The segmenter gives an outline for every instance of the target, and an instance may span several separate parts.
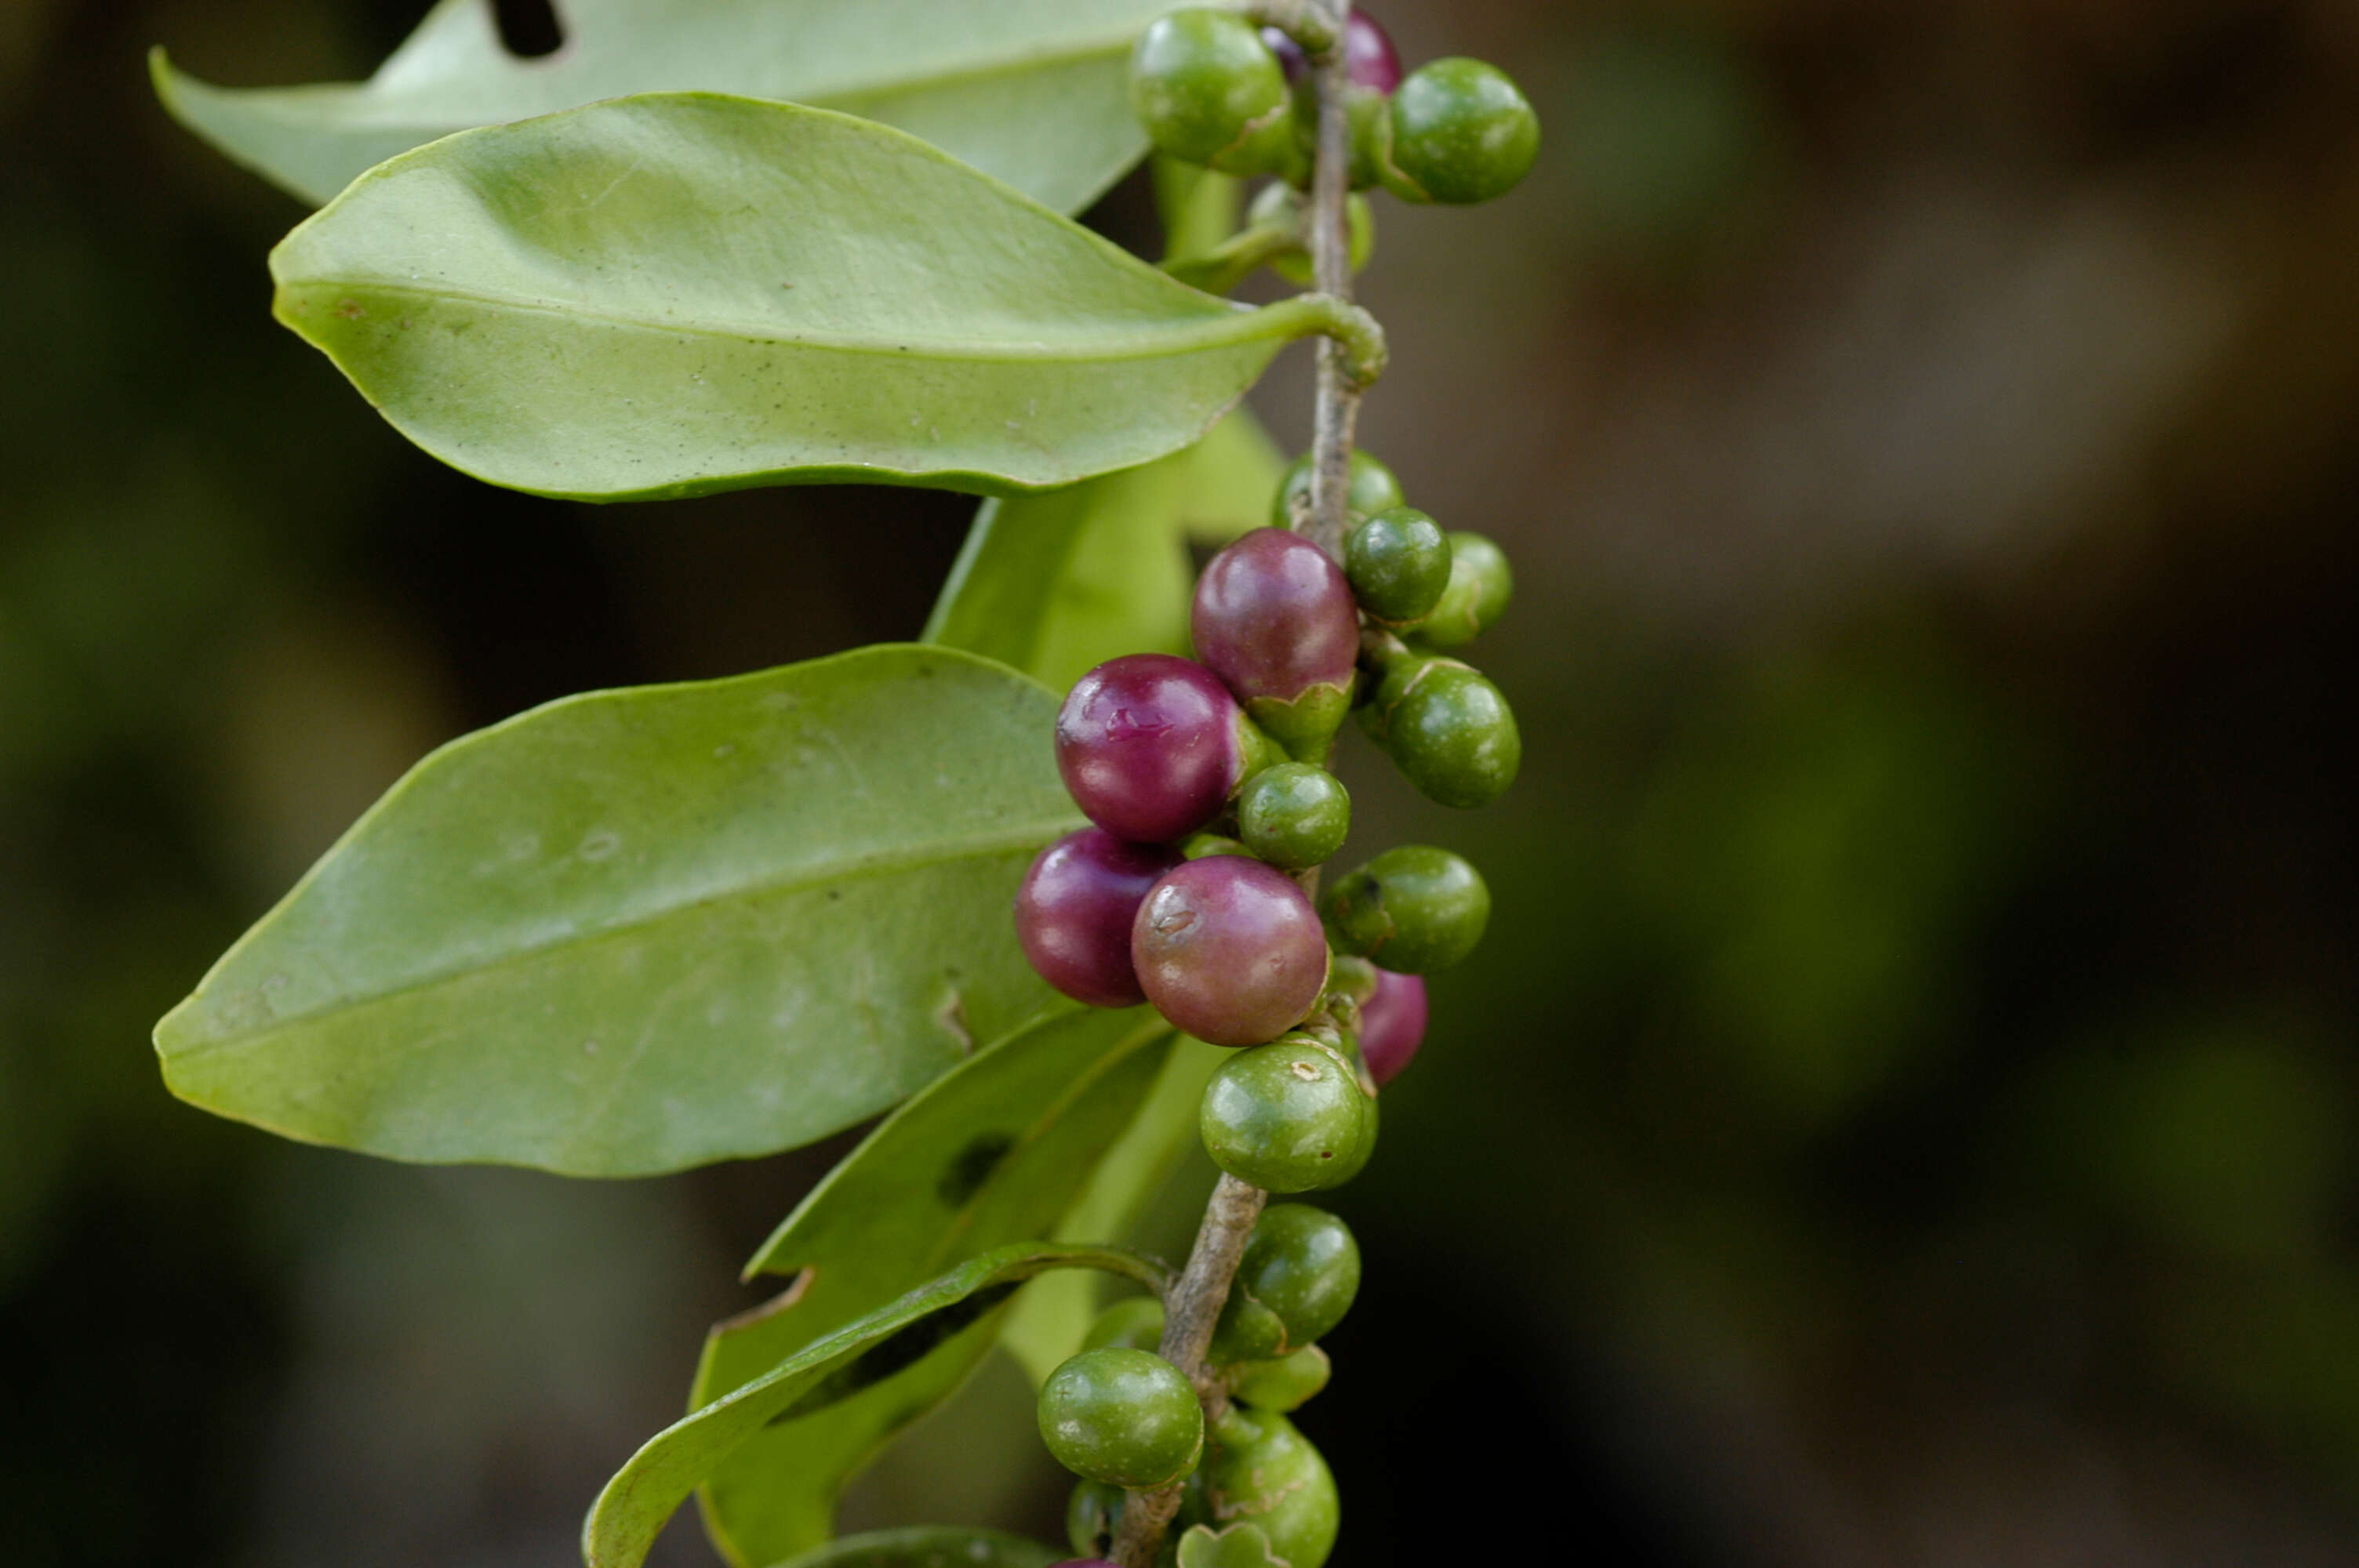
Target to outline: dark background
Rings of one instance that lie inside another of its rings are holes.
[[[1502,540],[1520,573],[1516,610],[1474,653],[1516,701],[1530,753],[1516,792],[1476,817],[1419,806],[1355,747],[1361,849],[1414,836],[1462,847],[1491,874],[1499,914],[1479,957],[1440,981],[1427,1055],[1387,1098],[1383,1157],[1335,1202],[1362,1235],[1371,1283],[1332,1345],[1340,1379],[1302,1417],[1343,1481],[1343,1568],[1492,1553],[1629,1565],[2332,1564],[2359,1557],[2359,1316],[2351,664],[2359,591],[2359,13],[2335,0],[1717,0],[1638,5],[1397,1],[1383,11],[1410,59],[1474,52],[1515,70],[1541,108],[1547,147],[1524,189],[1472,213],[1379,205],[1380,251],[1364,287],[1396,350],[1363,428],[1421,506]],[[0,1527],[9,1564],[560,1565],[603,1476],[678,1410],[703,1324],[743,1303],[734,1268],[829,1158],[829,1150],[632,1185],[390,1165],[287,1145],[175,1105],[158,1086],[146,1030],[377,792],[439,740],[585,687],[723,675],[916,632],[972,504],[911,491],[778,491],[600,511],[481,488],[410,450],[267,312],[263,253],[301,211],[170,124],[145,88],[146,46],[232,84],[363,76],[418,18],[419,0],[8,0],[0,19]],[[853,1519],[1003,1519],[1050,1533],[1060,1489],[1005,1366],[862,1485]],[[1289,444],[1304,437],[1309,379],[1294,355],[1255,398]],[[1152,239],[1136,186],[1093,220],[1134,245]],[[709,1562],[690,1525],[667,1561]]]

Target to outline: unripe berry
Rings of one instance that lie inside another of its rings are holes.
[[[1404,503],[1404,497],[1399,482],[1388,467],[1364,450],[1355,447],[1349,460],[1346,508],[1353,521]],[[1288,468],[1272,504],[1272,525],[1289,529],[1297,496],[1307,504],[1311,488],[1311,474],[1315,453],[1304,453]]]
[[[1240,176],[1288,170],[1298,156],[1293,140],[1291,95],[1278,60],[1250,22],[1232,10],[1193,7],[1169,12],[1150,24],[1137,40],[1131,58],[1129,91],[1132,110],[1158,148],[1177,158]]]
[[[1463,959],[1480,941],[1490,914],[1490,894],[1480,874],[1461,857],[1431,846],[1411,845],[1390,849],[1337,881],[1324,901],[1324,915],[1338,949],[1371,958],[1396,972],[1419,976],[1445,968]]]
[[[1241,1180],[1281,1195],[1337,1186],[1361,1170],[1374,1148],[1375,1103],[1339,1055],[1307,1035],[1293,1036],[1243,1053],[1224,1063],[1212,1075],[1200,1110],[1200,1131],[1215,1165]]]
[[[1211,1435],[1203,1472],[1205,1502],[1213,1519],[1248,1520],[1264,1532],[1275,1555],[1295,1568],[1322,1568],[1332,1549],[1340,1520],[1339,1503],[1332,1473],[1314,1446],[1281,1414],[1232,1407]]]
[[[1118,1530],[1125,1493],[1122,1487],[1084,1479],[1075,1486],[1069,1498],[1065,1519],[1069,1542],[1075,1551],[1101,1554],[1110,1551]]]
[[[1314,749],[1322,753],[1349,704],[1359,645],[1357,609],[1349,586],[1333,559],[1304,535],[1276,527],[1250,531],[1215,557],[1200,578],[1191,604],[1190,628],[1198,659],[1223,680],[1258,726],[1297,753]]]
[[[1352,85],[1388,95],[1397,88],[1402,75],[1398,53],[1388,34],[1372,16],[1355,7],[1348,18],[1345,36],[1346,69]],[[1300,83],[1308,69],[1308,59],[1299,43],[1277,27],[1264,27],[1261,38],[1279,61],[1288,84]]]
[[[1344,565],[1345,577],[1360,606],[1375,620],[1396,626],[1418,622],[1431,612],[1441,599],[1453,571],[1451,542],[1430,515],[1414,508],[1397,505],[1376,514],[1351,532],[1346,541]]]
[[[1277,764],[1256,774],[1240,793],[1237,808],[1240,833],[1246,847],[1256,855],[1284,871],[1299,871],[1322,863],[1338,852],[1348,834],[1351,800],[1343,784],[1325,769],[1300,762]]]
[[[1343,1320],[1355,1298],[1363,1270],[1355,1238],[1342,1218],[1310,1205],[1289,1203],[1270,1205],[1259,1218],[1241,1260],[1231,1300],[1242,1296],[1276,1314],[1285,1336],[1271,1353],[1287,1354],[1322,1338]]]
[[[1192,860],[1209,857],[1226,855],[1251,858],[1252,852],[1239,838],[1207,831],[1190,835],[1180,847],[1182,859]]]
[[[1450,58],[1429,62],[1403,81],[1390,101],[1390,160],[1381,173],[1385,187],[1407,200],[1461,204],[1483,201],[1503,195],[1521,179],[1536,157],[1539,136],[1538,116],[1511,79],[1493,66],[1467,58]]]
[[[1111,1346],[1082,1351],[1059,1366],[1044,1383],[1038,1400],[1038,1426],[1044,1441],[1060,1464],[1087,1478],[1132,1488],[1160,1487],[1193,1469],[1204,1443],[1201,1406],[1190,1381],[1171,1364],[1147,1351]]]
[[[1378,968],[1374,994],[1360,1005],[1358,1042],[1364,1063],[1379,1087],[1390,1082],[1410,1063],[1420,1047],[1428,1025],[1429,1005],[1425,983],[1419,976]]]
[[[1151,886],[1180,860],[1166,847],[1133,844],[1094,827],[1071,833],[1043,849],[1028,869],[1015,900],[1015,923],[1022,947],[1036,970],[1061,993],[1094,1007],[1128,1007],[1145,1000],[1132,964],[1130,935],[1138,908]]]
[[[1281,1357],[1245,1362],[1234,1368],[1229,1380],[1233,1397],[1258,1411],[1278,1413],[1291,1412],[1323,1390],[1332,1378],[1332,1365],[1326,1352],[1315,1344]]]
[[[1301,889],[1287,876],[1258,861],[1227,855],[1184,862],[1169,871],[1149,891],[1136,917],[1132,939],[1133,963],[1146,996],[1176,1028],[1217,1045],[1253,1045],[1275,1039],[1306,1014],[1325,985],[1327,949],[1318,916]]]
[[[1099,827],[1133,843],[1164,843],[1180,838],[1211,822],[1246,774],[1255,738],[1234,697],[1212,672],[1190,661],[1168,654],[1142,654],[1112,659],[1087,673],[1073,686],[1058,715],[1055,744],[1060,773],[1077,805]]]
[[[1496,687],[1468,665],[1451,659],[1411,654],[1390,662],[1368,703],[1358,711],[1362,726],[1421,794],[1439,804],[1465,809],[1489,804],[1512,784],[1521,763],[1520,736],[1513,713]]]
[[[1161,1303],[1153,1296],[1134,1296],[1114,1303],[1099,1315],[1084,1336],[1082,1347],[1088,1349],[1114,1346],[1153,1351],[1158,1346],[1165,1325],[1165,1311]]]
[[[1450,564],[1445,589],[1426,620],[1416,628],[1418,638],[1436,647],[1455,647],[1470,641],[1502,618],[1512,595],[1513,579],[1506,556],[1495,544],[1482,535],[1462,531],[1449,535]]]

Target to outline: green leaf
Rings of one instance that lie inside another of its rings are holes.
[[[1230,414],[1199,443],[1156,463],[1112,473],[1050,493],[984,503],[923,634],[925,640],[986,654],[1030,673],[1060,692],[1096,663],[1130,652],[1185,652],[1193,573],[1186,547],[1190,541],[1221,544],[1265,522],[1286,465],[1248,409]]]
[[[1290,337],[1345,325],[1347,307],[1306,295],[1256,310],[1201,293],[906,133],[841,114],[709,94],[656,94],[453,135],[375,168],[271,253],[278,319],[325,351],[398,429],[435,456],[483,480],[539,493],[604,500],[693,494],[763,483],[862,480],[1009,492],[1060,485],[1156,459],[1198,439]]]
[[[1180,1539],[1177,1555],[1179,1568],[1292,1568],[1288,1559],[1277,1556],[1263,1530],[1252,1523],[1240,1523],[1217,1530],[1201,1524],[1191,1527]]]
[[[372,165],[458,130],[522,119],[640,92],[700,89],[808,103],[875,118],[911,132],[1060,211],[1079,211],[1139,157],[1147,144],[1126,103],[1126,62],[1133,39],[1169,0],[564,0],[565,48],[548,59],[518,60],[503,48],[485,0],[443,0],[368,83],[225,91],[176,71],[157,49],[150,67],[158,94],[184,124],[299,197],[321,205]]]
[[[1058,1268],[1093,1268],[1122,1275],[1160,1291],[1167,1278],[1158,1265],[1114,1249],[1028,1242],[1004,1247],[973,1259],[871,1314],[810,1346],[766,1374],[677,1422],[645,1444],[603,1490],[584,1524],[583,1547],[588,1568],[638,1568],[661,1528],[679,1506],[727,1456],[772,1422],[797,1419],[853,1395],[909,1365],[983,1320],[1023,1281]]]
[[[717,1326],[706,1343],[690,1400],[698,1408],[759,1377],[790,1355],[940,1271],[950,1260],[1051,1229],[1138,1110],[1169,1055],[1170,1027],[1146,1008],[1114,1011],[1063,1007],[953,1070],[902,1106],[813,1190],[766,1243],[746,1271],[799,1275],[779,1301]],[[773,1423],[717,1468],[701,1494],[708,1530],[732,1563],[761,1564],[825,1541],[841,1487],[901,1429],[951,1392],[990,1349],[992,1325],[961,1336],[875,1388],[799,1421]]]
[[[992,1530],[929,1526],[878,1531],[843,1539],[780,1564],[777,1568],[1047,1568],[1064,1558],[1065,1553],[1026,1539]]]
[[[398,783],[157,1029],[169,1086],[195,1104],[304,1140],[416,1161],[495,1161],[585,1175],[642,1174],[797,1146],[895,1104],[1037,1011],[1050,995],[1022,957],[1006,909],[1037,847],[1078,824],[1051,762],[1052,695],[1005,667],[947,650],[889,645],[729,680],[591,694],[557,702],[441,748]]]

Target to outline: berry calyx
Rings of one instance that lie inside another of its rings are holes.
[[[1402,73],[1397,49],[1385,29],[1371,16],[1355,7],[1347,19],[1345,37],[1346,72],[1352,84],[1387,96],[1398,87]],[[1307,71],[1308,58],[1298,42],[1279,28],[1264,27],[1261,38],[1279,62],[1288,84],[1299,83]]]
[[[1453,557],[1450,540],[1429,514],[1409,506],[1395,506],[1377,513],[1352,531],[1346,540],[1343,570],[1357,601],[1372,619],[1395,627],[1419,622],[1435,610],[1451,579]]]
[[[1314,1344],[1280,1357],[1245,1362],[1233,1368],[1228,1377],[1232,1397],[1258,1411],[1278,1413],[1290,1412],[1322,1390],[1332,1378],[1332,1364],[1325,1351]]]
[[[1118,838],[1138,843],[1164,843],[1180,838],[1212,821],[1247,773],[1249,741],[1245,715],[1222,682],[1203,666],[1173,655],[1144,654],[1119,657],[1094,667],[1075,683],[1058,715],[1055,745],[1060,773],[1077,805],[1097,826]]]
[[[1060,1463],[1085,1478],[1131,1488],[1160,1487],[1193,1469],[1204,1445],[1201,1408],[1192,1387],[1177,1368],[1148,1352],[1116,1346],[1082,1351],[1058,1367],[1044,1382],[1038,1400],[1038,1424],[1042,1438]]]
[[[1416,628],[1419,639],[1435,647],[1448,648],[1463,644],[1497,622],[1504,613],[1512,596],[1513,577],[1504,552],[1493,541],[1479,534],[1461,531],[1449,535],[1450,566],[1445,589],[1426,620]]]
[[[1259,1218],[1241,1260],[1233,1291],[1273,1313],[1283,1326],[1284,1337],[1276,1353],[1291,1353],[1324,1336],[1343,1320],[1355,1298],[1363,1270],[1355,1238],[1342,1218],[1310,1205],[1292,1203],[1270,1205]]]
[[[1198,658],[1223,680],[1258,726],[1297,753],[1314,748],[1322,752],[1348,706],[1359,646],[1357,610],[1350,587],[1331,556],[1301,534],[1264,527],[1245,535],[1215,557],[1198,579],[1191,606],[1190,630]]]
[[[1254,776],[1241,792],[1237,803],[1239,830],[1245,845],[1257,857],[1285,871],[1299,871],[1324,863],[1342,848],[1350,826],[1350,797],[1342,782],[1325,769],[1300,762],[1277,764]]]
[[[1240,1054],[1215,1069],[1200,1107],[1200,1131],[1213,1162],[1232,1176],[1275,1193],[1288,1194],[1332,1187],[1356,1175],[1374,1150],[1375,1103],[1362,1088],[1353,1069],[1334,1052],[1308,1035],[1297,1034]]]
[[[1315,1447],[1280,1413],[1232,1407],[1210,1434],[1203,1475],[1204,1500],[1211,1517],[1219,1520],[1249,1520],[1265,1534],[1275,1555],[1297,1568],[1321,1568],[1332,1552],[1341,1518],[1333,1476]]]
[[[1538,121],[1529,103],[1508,76],[1483,61],[1459,57],[1430,61],[1405,78],[1390,100],[1391,132],[1389,159],[1381,171],[1382,184],[1404,200],[1460,204],[1481,202],[1506,193],[1526,175],[1537,156],[1539,137]]]
[[[1252,23],[1233,10],[1192,6],[1165,14],[1148,26],[1136,44],[1130,63],[1129,93],[1132,111],[1158,148],[1177,158],[1239,176],[1290,170],[1299,155],[1294,144],[1291,94],[1281,65]]]
[[[1512,784],[1521,766],[1520,735],[1512,710],[1496,687],[1471,667],[1456,660],[1413,654],[1395,658],[1386,667],[1369,702],[1358,711],[1362,727],[1420,793],[1439,804],[1465,809],[1488,805]]]
[[[1353,522],[1404,503],[1405,498],[1398,481],[1388,467],[1361,449],[1354,448],[1349,460],[1346,509]],[[1272,525],[1290,529],[1297,499],[1308,506],[1315,453],[1304,453],[1289,467],[1273,501]]]
[[[1274,1040],[1308,1013],[1325,984],[1328,954],[1319,918],[1300,887],[1285,875],[1256,860],[1219,855],[1184,862],[1165,874],[1147,892],[1134,922],[1131,948],[1135,968],[1145,995],[1177,1029],[1215,1044],[1244,1047]]]
[[[1339,949],[1379,961],[1385,968],[1408,975],[1427,975],[1462,961],[1480,941],[1489,916],[1491,901],[1486,884],[1473,867],[1459,856],[1435,847],[1412,845],[1390,849],[1337,881],[1322,903],[1328,930]]]
[[[1094,1007],[1132,1007],[1146,1000],[1132,964],[1130,935],[1139,905],[1153,884],[1180,860],[1164,847],[1130,843],[1095,827],[1071,833],[1043,849],[1029,867],[1015,899],[1015,924],[1024,952],[1035,969],[1061,993]]]
[[[1373,995],[1360,1004],[1358,1042],[1364,1064],[1379,1087],[1390,1082],[1410,1063],[1422,1044],[1429,1020],[1429,1002],[1424,980],[1419,976],[1378,968]]]

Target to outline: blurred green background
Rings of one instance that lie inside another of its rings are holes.
[[[1465,818],[1419,805],[1355,744],[1356,852],[1409,837],[1461,847],[1493,876],[1499,916],[1479,957],[1440,981],[1427,1054],[1387,1098],[1383,1158],[1337,1199],[1367,1252],[1371,1286],[1332,1345],[1341,1376],[1302,1419],[1343,1477],[1343,1568],[1453,1559],[1469,1545],[1623,1565],[2346,1564],[2359,1557],[2359,900],[2350,669],[2359,633],[2359,14],[2336,1],[1391,3],[1380,12],[1411,59],[1470,52],[1506,64],[1541,107],[1547,148],[1524,189],[1472,214],[1379,204],[1380,250],[1363,288],[1396,348],[1363,428],[1422,507],[1503,541],[1520,573],[1516,611],[1475,653],[1518,704],[1530,756],[1502,806]],[[169,124],[145,88],[147,44],[215,81],[258,84],[364,75],[418,19],[421,0],[8,0],[0,9],[0,1512],[9,1564],[562,1565],[598,1481],[679,1405],[704,1323],[744,1303],[734,1266],[841,1146],[641,1184],[393,1166],[288,1145],[176,1106],[158,1084],[147,1028],[377,792],[436,741],[574,689],[749,669],[916,632],[972,506],[912,491],[777,491],[599,511],[480,488],[412,451],[267,314],[263,254],[300,211]],[[1061,1490],[1003,1365],[861,1486],[853,1519],[994,1520],[1052,1534]],[[1255,398],[1289,446],[1305,437],[1309,373],[1298,353]],[[1153,242],[1136,180],[1092,219],[1134,246]],[[691,1523],[666,1538],[665,1563],[710,1563]],[[1186,1190],[1156,1235],[1184,1241]]]

